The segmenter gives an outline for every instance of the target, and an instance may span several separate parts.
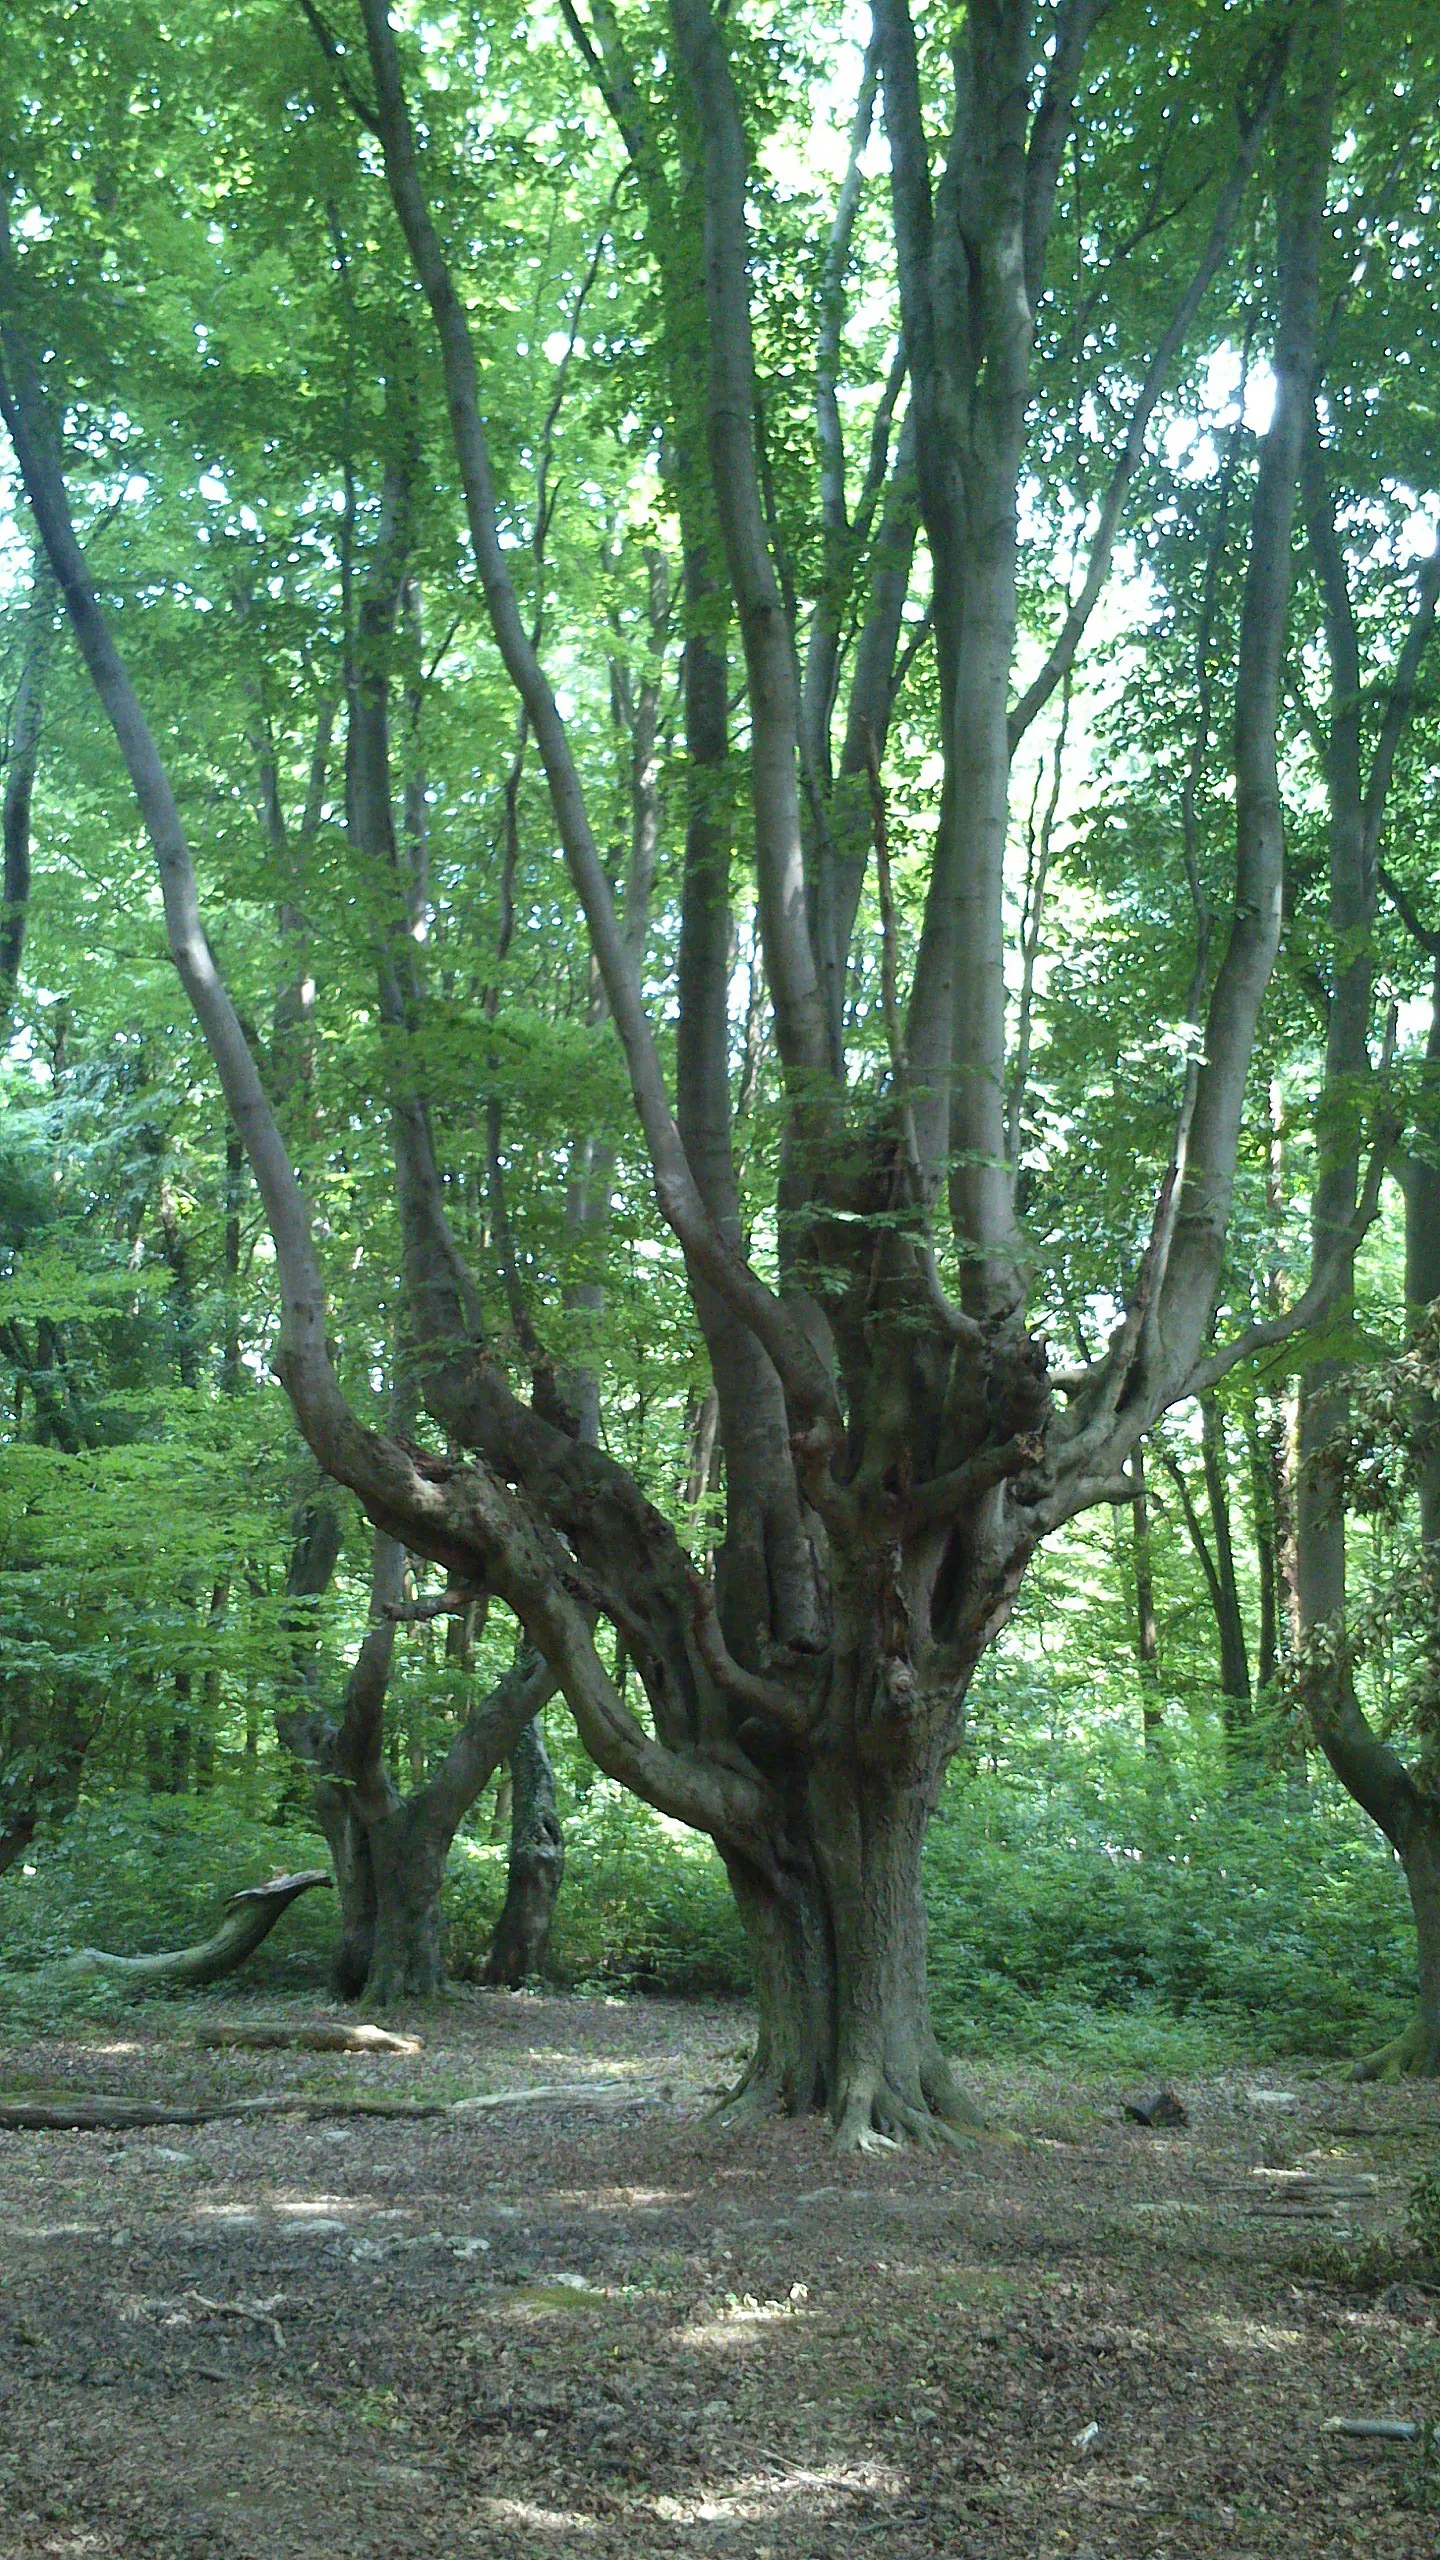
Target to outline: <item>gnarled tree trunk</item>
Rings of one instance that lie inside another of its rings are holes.
[[[866,1758],[851,1748],[817,1757],[796,1787],[792,1818],[773,1840],[773,1865],[766,1871],[732,1853],[725,1861],[752,1953],[758,2016],[757,2049],[729,2104],[760,2112],[827,2110],[843,2144],[864,2147],[876,2136],[933,2140],[979,2126],[980,2113],[962,2093],[935,2037],[929,2006],[921,1859],[939,1773],[924,1761]]]
[[[711,1834],[735,1883],[755,1950],[763,2030],[749,2095],[829,2109],[846,2141],[953,2128],[965,2112],[936,2048],[927,2007],[920,1851],[967,1684],[1043,1534],[1094,1501],[1134,1499],[1127,1459],[1162,1409],[1214,1382],[1252,1341],[1206,1349],[1224,1251],[1248,1071],[1281,925],[1282,839],[1277,747],[1299,442],[1311,415],[1339,0],[1301,0],[1282,192],[1274,415],[1259,447],[1237,679],[1234,918],[1211,984],[1203,1047],[1130,1298],[1104,1352],[1053,1401],[1043,1345],[1029,1330],[1005,1130],[1004,856],[1010,747],[1074,658],[1168,366],[1223,255],[1282,79],[1283,48],[1237,66],[1238,135],[1204,252],[1147,372],[1081,594],[1026,701],[1009,710],[1032,349],[1052,214],[1099,0],[1066,0],[1040,24],[1023,0],[984,0],[957,21],[943,166],[906,0],[875,6],[918,504],[933,571],[943,784],[911,1004],[901,1005],[880,776],[901,598],[878,568],[855,674],[881,663],[848,778],[869,775],[889,1073],[847,1083],[841,914],[853,917],[864,858],[801,738],[800,640],[756,449],[746,128],[721,20],[703,0],[672,0],[675,129],[655,140],[662,92],[632,73],[614,11],[596,10],[585,51],[640,175],[662,291],[687,602],[687,714],[691,759],[673,1106],[657,1018],[621,922],[561,703],[547,677],[502,538],[469,319],[426,199],[431,140],[416,134],[386,0],[360,0],[373,123],[394,207],[436,330],[471,546],[498,647],[545,769],[557,832],[625,1057],[638,1125],[712,1362],[725,1464],[727,1530],[711,1585],[631,1475],[576,1434],[542,1362],[525,1403],[486,1336],[486,1305],[452,1233],[413,1025],[417,953],[405,945],[385,736],[385,656],[405,554],[403,454],[422,422],[387,417],[387,469],[347,710],[351,844],[399,921],[380,969],[406,1288],[420,1396],[439,1447],[364,1428],[336,1380],[307,1207],[201,924],[192,864],[172,791],[76,545],[37,376],[3,299],[4,408],[87,661],[125,751],[159,861],[172,949],[216,1060],[274,1235],[285,1317],[280,1371],[320,1464],[357,1491],[380,1532],[508,1601],[548,1670],[516,1685],[507,1750],[547,1680],[562,1687],[591,1755],[650,1804]],[[731,619],[744,645],[753,864],[783,1106],[778,1195],[779,1290],[748,1257],[731,1151],[727,1040],[729,810],[724,778]],[[374,1704],[360,1697],[312,1753],[364,1822],[376,1892],[372,1962],[391,1985],[427,1963],[423,1855],[385,1773]],[[594,1639],[596,1610],[608,1616],[646,1692],[648,1728],[626,1708]],[[907,501],[886,429],[878,440],[894,552],[908,561]],[[430,1841],[483,1755],[456,1744],[463,1765],[432,1779]]]
[[[333,1857],[342,1921],[330,1975],[336,1994],[378,2005],[432,1997],[443,1983],[442,1896],[448,1856],[460,1821],[554,1687],[550,1673],[529,1655],[475,1707],[431,1776],[402,1797],[384,1755],[384,1714],[397,1625],[409,1605],[403,1600],[405,1551],[397,1541],[377,1531],[372,1586],[374,1621],[357,1655],[338,1719],[315,1707],[286,1709],[276,1719],[283,1740],[316,1775],[314,1805]]]
[[[368,1831],[346,1786],[323,1779],[315,1785],[312,1798],[315,1813],[331,1853],[339,1906],[339,1931],[330,1964],[330,1985],[337,1998],[357,2001],[365,1992],[374,1952],[376,1911],[375,1882]]]

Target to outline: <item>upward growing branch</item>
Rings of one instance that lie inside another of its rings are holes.
[[[739,106],[724,46],[706,0],[671,0],[671,16],[703,142],[706,299],[709,373],[708,434],[715,499],[744,642],[752,722],[751,758],[758,889],[767,970],[782,1064],[802,1085],[829,1075],[829,1049],[807,917],[799,799],[800,735],[794,640],[771,553],[755,451],[753,370],[745,215],[746,155]]]
[[[1235,894],[1229,937],[1206,1016],[1204,1062],[1182,1105],[1190,1124],[1167,1173],[1132,1301],[1103,1361],[1069,1410],[1060,1478],[1047,1515],[1054,1522],[1085,1506],[1165,1405],[1221,1374],[1242,1354],[1236,1346],[1202,1357],[1224,1256],[1247,1078],[1262,1004],[1280,941],[1284,836],[1277,747],[1300,464],[1313,408],[1320,315],[1320,274],[1341,14],[1340,0],[1304,0],[1298,37],[1289,54],[1295,83],[1283,118],[1278,158],[1279,308],[1274,359],[1276,401],[1260,453],[1241,623],[1235,718]]]
[[[1196,1360],[1213,1301],[1228,1223],[1246,1078],[1262,1001],[1279,943],[1284,829],[1277,758],[1277,732],[1292,574],[1291,550],[1300,462],[1312,412],[1319,324],[1320,272],[1341,13],[1340,0],[1307,0],[1297,44],[1295,92],[1282,137],[1279,214],[1281,271],[1273,414],[1261,450],[1240,635],[1235,732],[1236,820],[1235,900],[1230,938],[1213,988],[1169,1262],[1156,1322],[1170,1393]]]
[[[331,1368],[326,1341],[324,1294],[304,1201],[233,1004],[219,976],[202,923],[191,856],[167,774],[99,604],[75,532],[39,380],[18,322],[19,286],[5,207],[0,203],[0,402],[36,521],[90,677],[116,735],[157,860],[171,955],[216,1063],[231,1117],[246,1147],[275,1242],[283,1309],[285,1374],[318,1455],[332,1449],[355,1428]]]
[[[494,489],[470,328],[427,204],[386,0],[360,0],[377,100],[376,115],[391,197],[436,328],[471,544],[500,654],[524,707],[544,767],[566,864],[580,900],[628,1068],[661,1209],[694,1267],[725,1297],[765,1344],[800,1419],[838,1425],[833,1390],[815,1354],[780,1302],[719,1232],[704,1205],[676,1125],[635,968],[595,838],[562,716],[525,626],[498,531]]]
[[[1282,83],[1284,50],[1273,46],[1267,49],[1263,89],[1243,122],[1234,160],[1223,184],[1200,258],[1152,357],[1132,406],[1123,442],[1107,488],[1089,552],[1084,579],[1045,662],[1008,717],[1012,751],[1073,664],[1080,643],[1106,581],[1129,487],[1144,453],[1147,430],[1171,367],[1183,348],[1210,284],[1222,266]]]

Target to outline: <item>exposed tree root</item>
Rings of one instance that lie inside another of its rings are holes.
[[[837,2146],[841,2150],[895,2148],[910,2144],[925,2148],[961,2147],[987,2130],[986,2118],[960,2088],[948,2063],[938,2052],[920,2071],[918,2087],[904,2092],[881,2070],[856,2076],[843,2094],[829,2102]],[[710,2114],[730,2125],[749,2125],[823,2109],[826,2102],[818,2086],[810,2103],[800,2101],[790,2075],[759,2050],[735,2085],[718,2099]]]
[[[1428,2023],[1418,2015],[1404,2031],[1373,2053],[1356,2061],[1350,2076],[1354,2082],[1395,2083],[1408,2078],[1432,2080],[1440,2077],[1440,2025]]]
[[[778,2069],[759,2068],[752,2062],[735,2085],[720,2096],[707,2112],[711,2120],[723,2120],[727,2125],[743,2127],[774,2121],[777,2117],[794,2116],[801,2111],[785,2088],[783,2076]]]
[[[901,2147],[908,2143],[923,2148],[962,2147],[972,2130],[935,2111],[925,2098],[916,2099],[902,2094],[884,2075],[865,2075],[853,2082],[836,2112],[836,2145],[841,2150],[866,2150]]]
[[[987,2120],[983,2112],[961,2088],[949,2063],[937,2048],[930,2060],[922,2066],[921,2079],[925,2097],[932,2112],[957,2133],[979,2134],[987,2130]]]

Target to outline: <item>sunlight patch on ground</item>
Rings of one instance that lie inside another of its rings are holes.
[[[91,2222],[73,2222],[51,2225],[9,2225],[2,2236],[9,2241],[43,2241],[94,2236],[103,2232],[107,2226]]]
[[[652,2511],[659,2520],[676,2524],[697,2523],[729,2524],[777,2522],[781,2510],[803,2499],[808,2514],[837,2511],[842,2500],[858,2497],[864,2500],[892,2499],[904,2493],[906,2483],[897,2470],[877,2462],[840,2464],[818,2468],[786,2464],[777,2456],[774,2470],[742,2476],[725,2493],[691,2501],[662,2495],[652,2501]]]
[[[282,2218],[302,2217],[316,2215],[353,2217],[374,2212],[370,2200],[330,2194],[298,2195],[291,2192],[265,2197],[266,2209]]]
[[[703,2321],[696,2321],[677,2333],[679,2343],[684,2347],[729,2349],[746,2342],[748,2335],[771,2324],[809,2316],[803,2310],[809,2288],[797,2283],[784,2300],[759,2301],[752,2296],[733,2297]]]
[[[612,2213],[634,2209],[677,2209],[695,2204],[697,2192],[692,2188],[627,2189],[611,2187],[567,2188],[556,2187],[550,2191],[556,2205],[570,2211]]]
[[[515,2524],[549,2532],[592,2535],[597,2529],[595,2520],[579,2511],[549,2509],[525,2500],[501,2497],[489,2497],[480,2502],[486,2515],[494,2522]]]
[[[337,2225],[365,2221],[401,2222],[413,2219],[417,2208],[382,2206],[372,2197],[340,2197],[329,2194],[303,2195],[290,2191],[277,2196],[264,2196],[258,2204],[241,2201],[200,2200],[192,2207],[192,2219],[245,2226],[257,2225],[266,2214],[286,2226],[321,2221]]]
[[[1287,2353],[1304,2344],[1303,2333],[1297,2329],[1276,2326],[1217,2313],[1206,2316],[1203,2326],[1224,2345],[1250,2352]]]

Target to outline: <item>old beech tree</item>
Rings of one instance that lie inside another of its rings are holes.
[[[809,317],[819,575],[799,590],[779,532],[755,368],[757,182],[743,13],[564,0],[565,41],[646,218],[657,338],[644,397],[658,400],[683,611],[684,844],[674,1002],[665,1040],[611,881],[580,765],[502,536],[471,315],[485,282],[467,273],[442,149],[427,130],[424,54],[377,0],[301,0],[316,108],[346,126],[393,209],[439,367],[474,570],[550,794],[556,838],[585,919],[664,1219],[677,1242],[717,1394],[726,1512],[713,1578],[700,1573],[672,1525],[584,1428],[573,1381],[535,1345],[530,1378],[508,1375],[451,1229],[423,1078],[398,1068],[391,1112],[418,1423],[404,1436],[369,1428],[337,1385],[310,1213],[206,933],[175,795],[73,530],[58,432],[65,394],[20,238],[5,244],[3,405],[31,506],[89,672],[121,746],[159,867],[171,948],[265,1203],[284,1301],[278,1370],[314,1456],[393,1540],[512,1607],[599,1765],[654,1806],[712,1836],[752,1944],[760,2026],[743,2102],[830,2113],[844,2142],[937,2134],[974,2120],[929,2023],[920,1851],[973,1678],[1044,1535],[1088,1505],[1132,1499],[1134,1450],[1154,1418],[1322,1304],[1374,1199],[1371,1182],[1290,1314],[1228,1343],[1213,1336],[1248,1071],[1281,931],[1283,842],[1277,749],[1303,453],[1314,426],[1335,101],[1345,31],[1340,0],[1205,11],[1204,41],[1136,0],[983,0],[918,24],[905,0],[876,0],[843,181]],[[1014,749],[1068,680],[1142,474],[1147,430],[1203,308],[1243,257],[1275,399],[1235,502],[1245,554],[1233,731],[1233,892],[1202,981],[1168,1172],[1136,1210],[1137,1251],[1101,1358],[1057,1373],[1034,1326],[1008,1096],[1005,860]],[[1127,407],[1044,659],[1017,683],[1017,595],[1051,580],[1054,536],[1026,497],[1047,420],[1044,350],[1105,348],[1084,256],[1050,249],[1082,117],[1124,151],[1127,111],[1163,77],[1174,85],[1177,165],[1161,168],[1130,247],[1165,238]],[[747,1257],[731,1133],[732,868],[752,875],[785,1112],[770,1257]],[[887,758],[909,596],[928,587],[940,771],[914,955],[897,922],[886,836]],[[384,616],[374,631],[350,773],[351,833],[367,862],[396,864]],[[898,357],[876,400],[863,472],[847,451],[840,350],[857,265],[893,299]],[[861,1071],[846,1039],[859,930],[877,950],[889,1063]],[[426,998],[415,950],[380,953],[382,999],[401,1031]],[[649,1719],[628,1709],[607,1667],[609,1627],[642,1681]]]

